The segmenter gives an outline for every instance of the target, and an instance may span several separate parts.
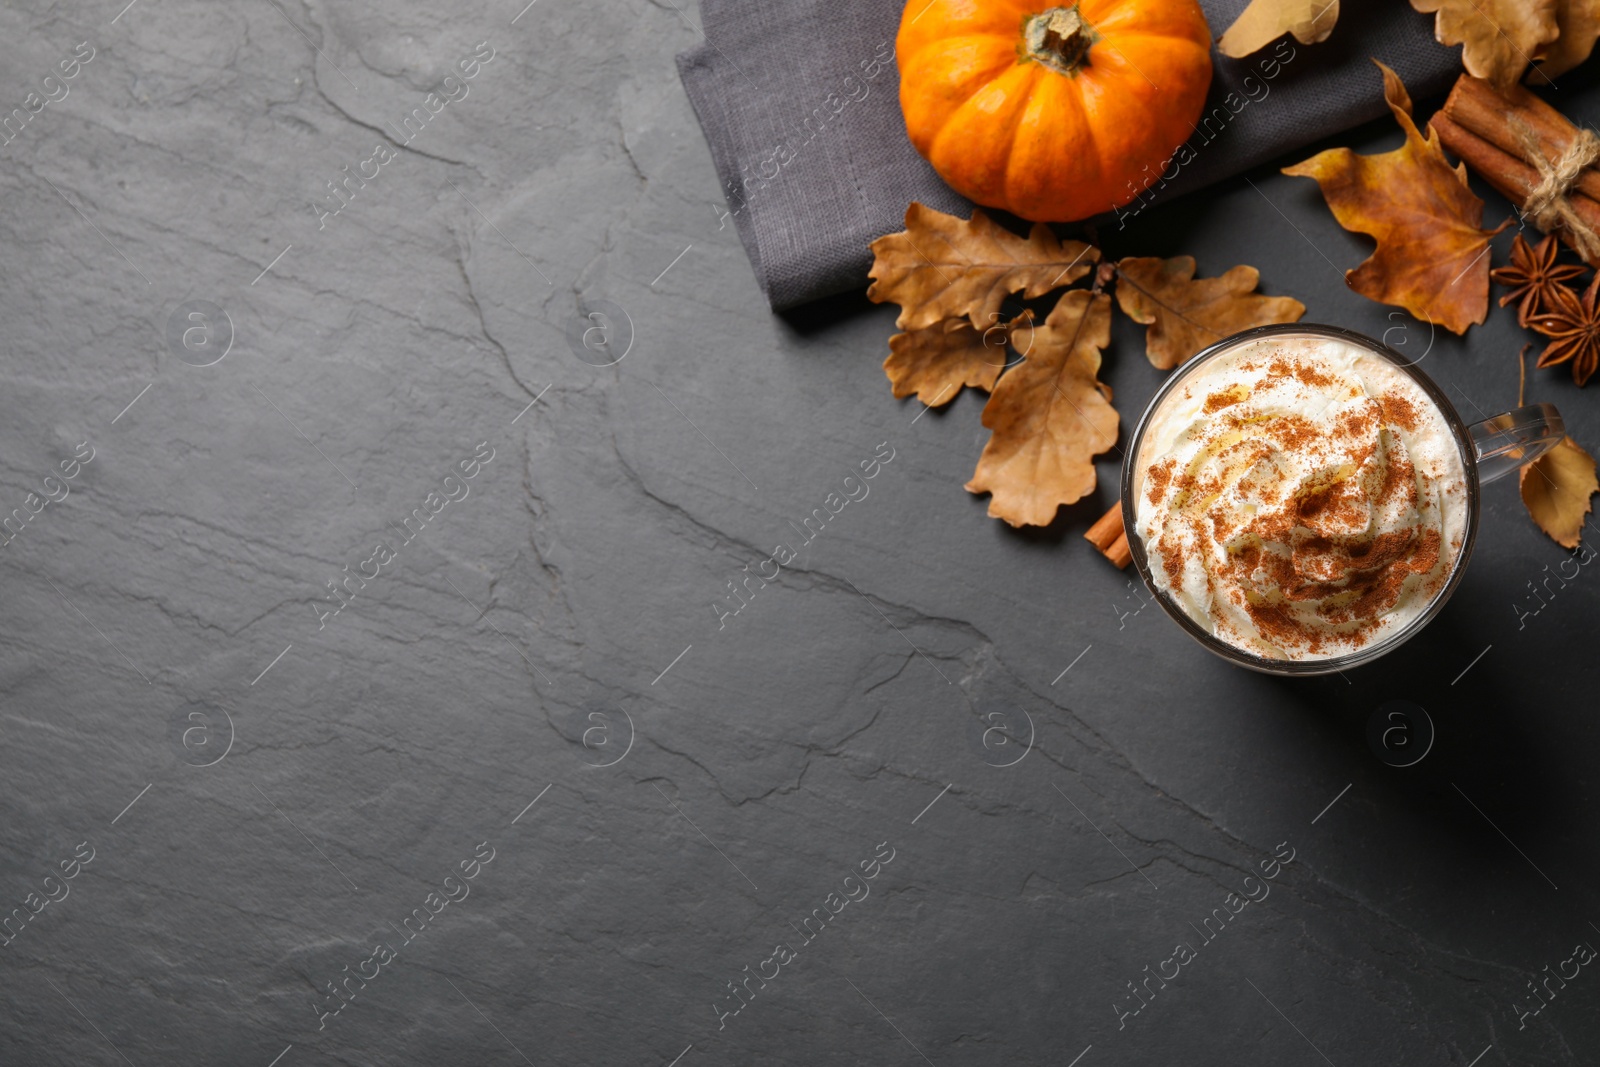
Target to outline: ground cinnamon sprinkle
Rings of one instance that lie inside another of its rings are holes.
[[[1320,633],[1307,629],[1286,605],[1268,602],[1248,604],[1247,611],[1262,637],[1279,647],[1309,652],[1315,654],[1321,652],[1322,638]]]
[[[1265,381],[1272,381],[1292,377],[1314,388],[1324,389],[1335,384],[1335,378],[1304,362],[1291,363],[1282,357],[1277,357],[1269,364]]]
[[[1378,419],[1416,422],[1416,408],[1402,398],[1397,405],[1364,404],[1336,418],[1329,434],[1299,415],[1275,416],[1264,427],[1278,446],[1297,450],[1332,443],[1358,464],[1356,471],[1261,512],[1231,534],[1248,542],[1221,566],[1221,574],[1242,589],[1260,593],[1229,598],[1244,607],[1262,639],[1289,652],[1319,654],[1330,637],[1328,623],[1338,625],[1337,637],[1358,649],[1381,627],[1383,615],[1397,603],[1412,575],[1433,572],[1440,554],[1439,532],[1409,528],[1372,534],[1368,529],[1372,516],[1417,506],[1416,472],[1398,438],[1381,438],[1387,432]],[[1369,500],[1370,483],[1362,474],[1372,462],[1383,462],[1382,481]],[[1222,511],[1212,516],[1212,540],[1222,542],[1231,531]],[[1182,560],[1167,561],[1169,578],[1181,572]],[[1389,449],[1378,457],[1385,439]],[[1269,551],[1262,545],[1286,546]]]
[[[1378,398],[1384,420],[1410,432],[1417,432],[1421,418],[1414,403],[1408,398],[1390,393]]]
[[[1337,422],[1335,428],[1337,434],[1351,438],[1365,437],[1374,434],[1376,426],[1376,416],[1372,411],[1358,408],[1344,413]]]
[[[1147,470],[1146,477],[1149,484],[1147,495],[1151,504],[1159,504],[1167,488],[1177,462],[1175,457],[1168,458],[1150,466]]]
[[[1310,420],[1302,416],[1293,414],[1276,415],[1267,422],[1265,429],[1279,440],[1283,446],[1292,451],[1306,451],[1315,443],[1321,440],[1325,437]]]
[[[1253,531],[1264,540],[1291,545],[1289,553],[1255,553],[1247,562],[1241,553],[1232,577],[1261,588],[1257,575],[1265,578],[1269,597],[1247,609],[1264,637],[1283,648],[1315,653],[1323,640],[1327,622],[1351,625],[1339,635],[1354,647],[1362,647],[1380,626],[1382,615],[1397,603],[1411,574],[1431,572],[1439,559],[1439,533],[1408,528],[1368,536],[1365,530],[1367,514],[1401,504],[1414,507],[1417,492],[1413,465],[1401,454],[1390,454],[1376,498],[1369,503],[1356,476],[1326,485],[1293,501],[1284,515],[1258,518]],[[1318,604],[1313,617],[1299,617],[1290,606],[1301,602]],[[1353,422],[1340,421],[1341,430],[1370,425],[1369,417]],[[1322,533],[1318,530],[1359,530],[1354,536]]]
[[[1212,414],[1221,409],[1241,402],[1249,397],[1249,389],[1236,385],[1213,393],[1208,396],[1203,406],[1203,411],[1207,414]]]
[[[1325,374],[1306,364],[1300,363],[1295,366],[1294,376],[1304,383],[1319,389],[1334,385],[1335,380],[1332,376]]]
[[[1185,562],[1181,548],[1175,544],[1170,544],[1163,542],[1160,547],[1163,568],[1171,584],[1175,587],[1179,584]]]
[[[1193,474],[1186,471],[1172,475],[1170,482],[1170,488],[1175,492],[1170,507],[1175,511],[1181,509],[1196,493],[1201,491],[1201,487]]]

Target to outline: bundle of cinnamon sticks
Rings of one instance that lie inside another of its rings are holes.
[[[1520,208],[1526,208],[1530,196],[1544,184],[1551,168],[1570,153],[1581,138],[1589,137],[1550,105],[1519,83],[1499,91],[1483,80],[1462,74],[1442,109],[1429,121],[1444,145],[1473,171]],[[1563,186],[1571,223],[1556,225],[1558,236],[1582,255],[1586,246],[1593,252],[1600,244],[1593,238],[1600,233],[1600,171],[1586,166]],[[1600,266],[1600,254],[1584,256],[1591,266]],[[1586,227],[1589,234],[1573,232]]]

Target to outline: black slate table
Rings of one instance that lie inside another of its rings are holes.
[[[1349,676],[1289,683],[1232,669],[1191,642],[1079,536],[1110,501],[1117,454],[1104,456],[1100,491],[1043,531],[1012,532],[961,489],[983,443],[978,396],[936,413],[891,398],[880,368],[894,313],[851,296],[776,318],[764,310],[672,61],[698,40],[694,10],[656,3],[402,3],[23,0],[0,11],[7,130],[0,154],[5,262],[0,514],[17,514],[1,554],[0,1063],[11,1064],[1024,1064],[1592,1064],[1600,1053],[1596,901],[1595,569],[1533,528],[1510,482],[1489,487],[1471,576],[1424,637]],[[1522,333],[1505,311],[1459,340],[1349,293],[1340,277],[1368,248],[1334,224],[1313,184],[1267,170],[1145,215],[1105,239],[1110,255],[1195,253],[1206,275],[1249,262],[1318,320],[1364,330],[1418,355],[1471,419],[1514,404]],[[1119,322],[1105,371],[1126,421],[1158,385],[1135,330]],[[1559,404],[1581,443],[1600,448],[1597,401],[1559,371],[1530,374],[1529,398]],[[796,529],[865,462],[875,477],[821,529]],[[1580,79],[1559,91],[1570,113],[1600,119],[1600,96]],[[745,582],[781,543],[798,552],[773,580]],[[1349,140],[1367,152],[1399,143],[1382,123]]]

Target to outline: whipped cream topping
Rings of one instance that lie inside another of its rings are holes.
[[[1463,543],[1469,505],[1462,456],[1450,425],[1424,390],[1398,367],[1371,351],[1335,338],[1287,334],[1252,340],[1206,361],[1166,397],[1144,431],[1134,481],[1136,529],[1148,557],[1152,582],[1208,633],[1248,652],[1270,659],[1313,660],[1347,655],[1403,628],[1425,611],[1447,582]]]

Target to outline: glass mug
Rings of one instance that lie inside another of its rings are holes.
[[[1365,664],[1401,645],[1435,617],[1460,583],[1473,548],[1479,522],[1481,485],[1513,472],[1554,446],[1565,434],[1563,419],[1552,404],[1532,404],[1471,424],[1464,423],[1440,387],[1414,365],[1379,341],[1342,328],[1298,323],[1260,327],[1233,335],[1203,350],[1173,372],[1154,395],[1135,428],[1123,462],[1120,487],[1122,516],[1133,562],[1147,588],[1170,617],[1206,648],[1232,663],[1266,673],[1291,676],[1321,675]],[[1446,581],[1425,609],[1411,622],[1351,652],[1339,656],[1311,659],[1272,659],[1254,654],[1213,635],[1152,581],[1149,560],[1135,521],[1134,503],[1142,491],[1148,463],[1143,456],[1145,434],[1155,415],[1186,381],[1209,362],[1247,343],[1273,336],[1339,340],[1383,358],[1410,377],[1429,398],[1452,433],[1466,476],[1466,511],[1461,547]]]

